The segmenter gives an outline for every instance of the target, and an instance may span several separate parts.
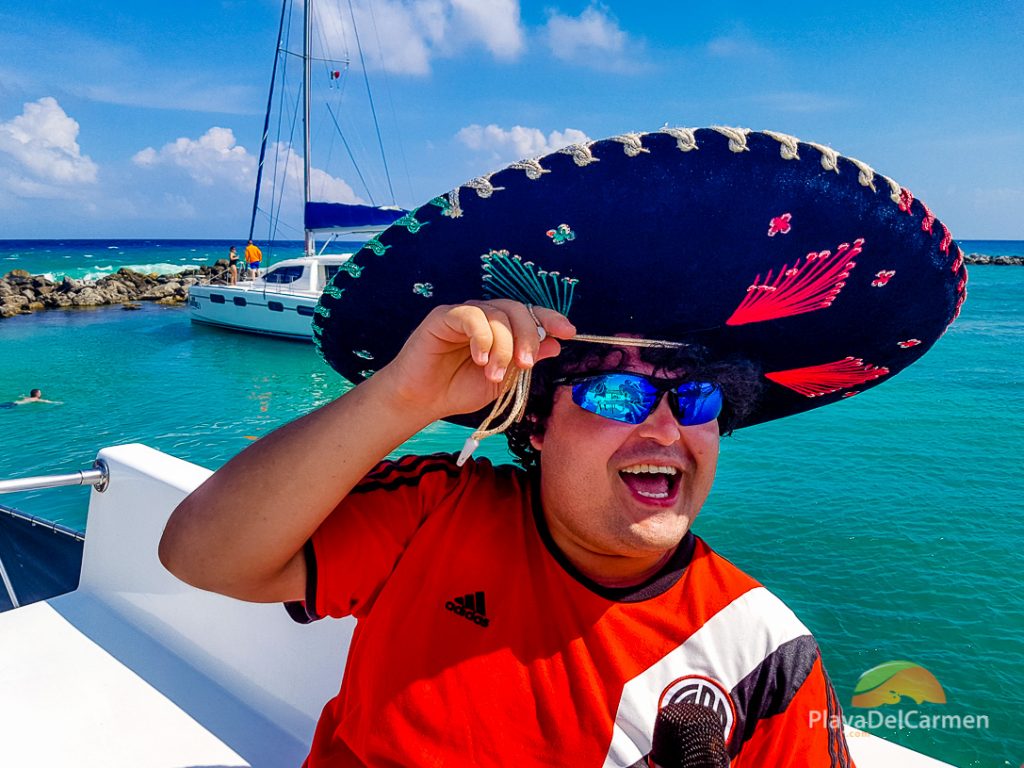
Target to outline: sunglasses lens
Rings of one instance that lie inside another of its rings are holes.
[[[572,398],[574,403],[588,412],[623,423],[640,424],[648,418],[659,400],[659,389],[646,378],[640,375],[610,373],[579,379],[572,384]],[[720,415],[723,404],[722,393],[717,385],[705,382],[685,382],[674,390],[676,403],[674,410],[679,423],[684,426],[705,424],[714,420]]]
[[[575,404],[587,411],[613,420],[629,424],[639,424],[648,417],[657,398],[657,389],[642,377],[626,374],[606,374],[578,380],[572,385],[572,399]]]
[[[678,399],[678,417],[680,424],[685,426],[705,424],[717,418],[721,413],[723,402],[721,390],[717,385],[704,382],[687,382],[680,386],[676,391]]]

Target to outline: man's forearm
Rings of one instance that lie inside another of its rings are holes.
[[[301,565],[301,550],[306,540],[360,479],[385,455],[431,422],[425,414],[395,401],[383,372],[329,404],[267,435],[228,462],[176,508],[167,525],[160,546],[160,558],[172,573],[195,586],[248,600],[273,601],[302,598],[304,569]]]

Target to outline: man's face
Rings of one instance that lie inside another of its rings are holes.
[[[712,486],[719,449],[718,421],[694,426],[679,426],[665,396],[647,419],[638,425],[623,424],[583,410],[572,401],[570,387],[558,387],[544,434],[533,438],[534,447],[541,451],[541,495],[547,522],[557,543],[576,564],[599,570],[605,565],[628,564],[628,558],[638,564],[655,562],[678,544],[698,514]],[[627,371],[653,376],[652,366],[641,361],[635,350],[627,348]]]

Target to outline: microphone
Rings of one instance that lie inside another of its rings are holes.
[[[721,718],[709,707],[687,702],[668,704],[659,711],[654,727],[651,750],[648,761],[651,768],[728,768],[730,762],[726,748]]]

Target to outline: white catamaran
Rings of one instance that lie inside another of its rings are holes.
[[[408,212],[397,207],[315,201],[311,199],[311,142],[312,68],[314,60],[328,66],[327,75],[332,82],[339,81],[349,61],[315,57],[312,49],[314,13],[308,2],[303,12],[302,84],[304,256],[280,261],[267,268],[261,277],[233,285],[194,285],[189,289],[188,304],[192,321],[241,331],[299,339],[312,340],[311,318],[323,288],[351,257],[351,253],[325,254],[327,247],[339,236],[365,241]],[[286,0],[283,5],[260,150],[249,235],[252,240],[258,214],[261,188],[279,63],[283,56],[299,55],[288,52],[284,39],[292,1]],[[318,253],[316,239],[318,234],[329,234],[328,238]],[[340,136],[341,131],[333,111],[327,106],[330,116]],[[290,156],[288,145],[277,141],[275,146],[284,150]]]

